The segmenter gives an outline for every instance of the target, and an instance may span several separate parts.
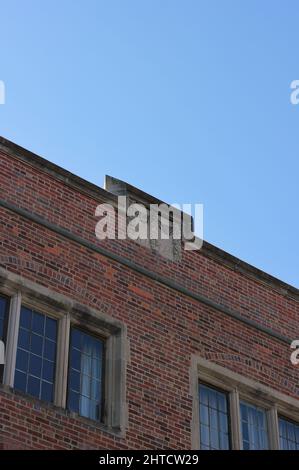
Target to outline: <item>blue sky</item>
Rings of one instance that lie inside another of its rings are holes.
[[[205,213],[204,238],[211,243],[299,288],[298,211],[299,135],[299,107],[290,104],[290,83],[299,77],[299,6],[298,1],[252,0],[42,0],[0,0],[1,21],[0,36],[1,45],[0,78],[6,84],[6,104],[0,106],[0,134],[102,187],[105,173],[120,178],[170,203],[203,203]]]

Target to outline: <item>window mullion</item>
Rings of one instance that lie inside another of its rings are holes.
[[[66,409],[67,386],[68,376],[69,343],[70,333],[70,315],[66,314],[59,322],[57,352],[56,369],[55,392],[55,396],[54,401],[55,405]]]
[[[269,410],[267,411],[267,415],[268,433],[269,439],[270,449],[274,450],[278,450],[280,448],[279,439],[279,430],[278,415],[276,405]]]
[[[230,413],[231,435],[231,445],[233,450],[237,450],[242,449],[241,423],[240,422],[240,411],[239,394],[237,389],[235,389],[230,392],[229,396],[230,402]]]
[[[10,304],[8,325],[6,343],[6,360],[4,370],[4,374],[3,383],[12,387],[14,386],[14,380],[16,360],[17,349],[19,329],[20,314],[21,308],[21,293],[17,292],[11,299]]]

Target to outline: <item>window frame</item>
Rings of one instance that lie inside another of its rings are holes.
[[[8,322],[6,342],[6,358],[2,383],[10,388],[15,393],[24,395],[25,394],[14,389],[14,379],[21,308],[26,307],[57,320],[56,369],[55,374],[53,403],[46,402],[26,394],[29,400],[38,401],[45,406],[52,405],[64,409],[68,415],[84,420],[87,424],[97,426],[119,435],[124,435],[127,427],[126,380],[126,367],[129,355],[127,337],[127,329],[125,324],[106,314],[89,306],[78,303],[63,294],[55,292],[13,273],[8,272],[0,276],[4,281],[1,286],[0,295],[8,298],[9,303]],[[105,344],[104,379],[104,400],[103,421],[84,417],[67,409],[68,365],[69,361],[70,329],[74,326],[84,330],[95,336],[104,340]]]
[[[55,386],[57,374],[58,362],[58,339],[59,323],[60,319],[59,315],[50,308],[48,306],[44,307],[40,305],[36,305],[34,301],[31,303],[26,297],[23,302],[21,297],[20,310],[21,311],[17,312],[18,318],[18,333],[17,337],[16,352],[15,357],[17,360],[18,340],[20,325],[20,319],[22,308],[26,308],[36,313],[42,314],[46,317],[56,320],[57,321],[56,342],[55,340],[56,345],[55,358],[55,370],[53,384],[53,398],[52,402],[35,397],[27,392],[21,392],[28,396],[35,398],[45,403],[50,403],[55,404]],[[15,377],[16,365],[16,361],[14,367],[14,375]],[[13,387],[14,389],[14,382]]]
[[[201,385],[216,391],[220,393],[225,394],[227,403],[227,409],[228,429],[229,450],[231,450],[232,448],[231,426],[230,398],[229,393],[228,391],[214,385],[201,380],[199,380],[198,383],[198,392],[201,392],[200,391],[200,387]],[[200,410],[199,413],[199,426],[201,426],[200,417]],[[199,401],[199,407],[200,405],[200,399]],[[198,400],[199,398],[199,393],[198,394]]]
[[[271,439],[269,426],[271,425],[269,418],[269,412],[270,410],[266,407],[250,400],[244,399],[245,398],[239,396],[239,403],[241,408],[241,403],[242,404],[251,407],[257,410],[265,412],[264,413],[265,418],[266,430],[267,444],[268,448],[262,450],[270,450],[270,441]],[[241,450],[244,450],[243,439],[242,422],[241,409],[240,407],[240,424]]]
[[[279,441],[279,447],[281,450],[285,450],[286,449],[281,449],[280,442],[280,435],[279,424],[279,420],[284,420],[284,421],[294,425],[298,427],[299,427],[299,422],[294,421],[294,419],[288,418],[280,413],[278,413],[278,423]],[[299,445],[299,442],[298,443]],[[299,449],[298,450],[299,452]]]
[[[0,339],[4,344],[6,350],[7,340],[8,326],[9,318],[10,302],[10,298],[8,295],[2,294],[0,291],[0,295],[6,302],[6,310],[4,314],[5,316],[5,320],[3,324],[3,335],[2,340],[0,337]],[[2,362],[2,364],[0,364],[0,383],[2,383],[4,378],[4,372],[5,366]]]
[[[107,338],[102,335],[96,333],[87,326],[84,327],[80,324],[72,323],[71,321],[70,328],[70,336],[71,334],[71,329],[76,329],[93,337],[103,342],[103,346],[102,369],[102,373],[103,379],[101,384],[102,392],[102,398],[100,403],[101,407],[100,416],[102,417],[98,420],[92,420],[105,424],[105,413],[106,409],[105,405],[106,401],[106,363],[107,355],[106,350],[107,342]],[[67,381],[66,400],[66,408],[70,412],[83,418],[85,417],[80,414],[69,410],[67,400],[68,402],[69,386],[69,380]],[[69,379],[69,374],[71,362],[69,358],[68,365],[68,369],[67,374]],[[69,340],[69,349],[68,354],[70,358],[71,346],[71,340]],[[91,419],[90,417],[86,419]]]

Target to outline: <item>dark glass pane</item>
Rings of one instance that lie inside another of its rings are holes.
[[[228,412],[227,411],[227,397],[223,394],[222,393],[218,393],[217,395],[218,403],[218,409],[224,413]]]
[[[53,385],[46,382],[42,382],[41,393],[41,399],[50,402],[52,402],[53,398]]]
[[[248,441],[243,441],[243,449],[246,450],[250,450],[250,445]]]
[[[80,371],[81,360],[81,356],[80,352],[74,349],[72,349],[71,354],[71,368],[75,369]]]
[[[85,355],[87,354],[82,354],[81,357],[81,372],[84,374],[91,376],[91,363],[92,361],[91,356]]]
[[[209,446],[209,428],[207,426],[201,425],[200,428],[200,439],[202,444],[205,445]]]
[[[91,397],[92,399],[97,401],[98,402],[100,401],[101,391],[101,382],[100,382],[93,380],[92,379],[91,388]]]
[[[4,320],[2,319],[0,319],[0,339],[3,340],[4,338]]]
[[[22,350],[21,349],[17,355],[16,365],[16,369],[26,372],[27,372],[28,368],[29,354],[26,352]]]
[[[69,392],[68,401],[68,408],[72,411],[79,413],[79,404],[80,396],[79,394],[72,391]]]
[[[93,377],[97,377],[100,381],[101,380],[101,376],[102,362],[100,360],[96,359],[92,359],[92,369],[91,374]]]
[[[216,391],[215,391],[211,389],[209,391],[209,407],[216,409],[217,407],[217,398]]]
[[[57,321],[52,319],[48,317],[46,317],[46,323],[45,336],[50,339],[55,340],[56,340],[56,338],[57,330],[56,332],[57,326]]]
[[[85,417],[92,418],[91,413],[91,401],[88,397],[82,396],[80,398],[80,414]]]
[[[45,339],[44,352],[44,357],[49,360],[54,361],[55,359],[56,347],[56,343],[47,339]]]
[[[298,450],[299,448],[299,425],[282,418],[279,418],[279,422],[280,444],[280,448],[286,450]]]
[[[79,393],[80,391],[80,373],[76,371],[71,371],[70,376],[70,388],[75,391]]]
[[[295,441],[295,438],[294,427],[292,423],[288,423],[287,426],[287,436],[289,440]]]
[[[220,449],[224,450],[228,450],[229,448],[229,443],[228,434],[220,432]]]
[[[92,354],[93,344],[93,338],[89,335],[84,333],[80,333],[82,334],[82,352],[86,355],[90,355]]]
[[[98,360],[100,360],[103,354],[103,342],[95,339],[92,350],[92,356]]]
[[[40,397],[40,379],[33,377],[29,375],[28,378],[28,385],[27,390],[28,394],[29,394],[38,398]]]
[[[266,427],[265,426],[264,419],[264,413],[260,411],[258,411],[257,414],[257,425],[262,428]]]
[[[55,358],[56,342],[47,338],[50,336],[56,338],[57,321],[23,307],[21,311],[20,325],[16,362],[15,382],[14,385],[17,389],[22,387],[22,390],[33,396],[49,401],[53,401],[53,386],[55,371]],[[26,374],[20,375],[20,371],[26,372]],[[52,359],[52,363],[47,359]]]
[[[209,413],[210,423],[210,427],[217,429],[218,427],[218,413],[216,409],[210,408]]]
[[[289,444],[289,450],[296,450],[296,445],[294,441],[289,441],[288,446]]]
[[[219,433],[217,429],[211,428],[210,431],[210,444],[213,449],[219,449]]]
[[[99,407],[96,401],[91,400],[89,404],[89,418],[96,420],[99,419]]]
[[[280,430],[280,434],[282,437],[286,437],[287,433],[286,428],[286,421],[281,419],[279,420]]]
[[[22,372],[16,371],[15,372],[14,387],[18,390],[25,392],[26,390],[26,374]]]
[[[39,378],[41,377],[42,359],[39,357],[35,355],[30,355],[29,366],[29,373],[34,376]]]
[[[0,297],[0,338],[1,340],[5,340],[4,336],[6,332],[3,330],[5,330],[5,326],[8,313],[8,299],[4,298],[5,297]]]
[[[76,329],[73,329],[72,332],[72,347],[79,349],[81,349],[81,331]]]
[[[285,450],[288,450],[288,443],[287,439],[282,439],[283,443],[283,447],[281,447]]]
[[[1,297],[0,298],[0,319],[4,319],[6,312],[7,304],[7,300],[5,298]]]
[[[32,334],[31,339],[31,352],[32,352],[37,355],[42,355],[43,345],[43,337],[35,334]]]
[[[208,391],[206,387],[204,386],[200,386],[200,402],[203,404],[208,405]]]
[[[81,376],[81,394],[87,397],[90,397],[91,393],[91,377],[83,374]]]
[[[20,326],[28,330],[32,329],[31,328],[31,323],[32,311],[26,308],[22,307],[20,315]]]
[[[228,424],[227,415],[223,413],[219,413],[219,418],[220,430],[225,433],[229,432],[228,431]]]
[[[249,441],[249,435],[248,424],[245,422],[243,422],[242,425],[242,432],[243,440],[245,441]]]
[[[43,367],[42,378],[48,381],[49,382],[53,382],[54,380],[54,363],[47,360],[44,360],[43,363]]]
[[[32,331],[41,335],[45,334],[44,333],[44,319],[45,319],[44,315],[38,314],[40,313],[33,312],[32,323]]]
[[[240,406],[241,414],[241,418],[242,420],[247,422],[248,420],[248,416],[247,407],[245,405],[241,404]]]
[[[21,348],[28,350],[30,349],[30,333],[26,330],[20,329],[19,331],[18,346]]]
[[[208,407],[204,405],[200,405],[200,421],[202,424],[209,425],[209,416]]]

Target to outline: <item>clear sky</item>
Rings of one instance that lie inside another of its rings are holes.
[[[299,137],[299,106],[290,104],[290,83],[299,77],[299,2],[290,0],[98,0],[0,0],[0,79],[6,84],[6,105],[0,105],[0,134],[102,187],[105,173],[122,179],[169,203],[203,203],[205,213],[204,238],[211,243],[299,288],[298,209]]]

